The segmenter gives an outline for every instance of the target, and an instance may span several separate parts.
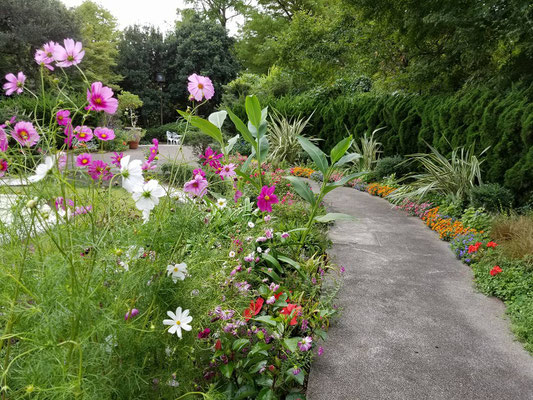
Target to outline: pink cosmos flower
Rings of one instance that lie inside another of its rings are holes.
[[[243,193],[241,191],[237,190],[236,191],[234,195],[234,202],[237,203],[239,199],[239,198],[243,196]]]
[[[120,163],[123,157],[124,157],[124,153],[122,151],[120,154],[116,152],[114,152],[114,156],[111,157],[112,164],[113,164],[120,169],[121,165]]]
[[[225,165],[223,165],[219,175],[220,175],[223,180],[224,178],[225,177],[231,177],[236,176],[236,172],[235,171],[236,165],[232,163]]]
[[[3,127],[0,127],[0,152],[6,152],[6,151],[8,147],[8,140],[7,135]]]
[[[76,42],[72,39],[64,39],[64,47],[59,44],[55,44],[53,52],[53,56],[58,66],[63,68],[68,67],[79,64],[82,60],[84,56],[85,52],[82,48],[82,42]]]
[[[18,72],[17,77],[12,73],[6,74],[5,78],[8,82],[3,85],[3,89],[6,90],[6,95],[9,96],[13,93],[22,94],[24,85],[26,77],[22,72]]]
[[[199,156],[200,159],[204,159],[203,165],[205,165],[209,163],[211,165],[212,162],[223,157],[223,154],[218,154],[209,147],[205,150],[205,153]]]
[[[43,66],[47,68],[52,71],[54,70],[54,67],[50,64],[55,61],[53,54],[55,49],[57,45],[55,42],[51,41],[45,44],[44,44],[42,49],[38,49],[35,54],[35,60],[38,64]]]
[[[87,153],[83,153],[83,154],[78,155],[76,159],[76,166],[81,167],[86,167],[90,165],[92,161],[92,157],[91,154]]]
[[[196,101],[200,101],[204,98],[207,100],[211,99],[214,95],[215,91],[212,82],[209,77],[200,76],[196,74],[193,74],[188,77],[188,89],[189,93],[193,96]]]
[[[205,178],[206,174],[205,173],[201,168],[198,168],[193,170],[193,176],[200,175]]]
[[[129,319],[134,317],[139,314],[139,310],[135,308],[131,309],[133,310],[127,312],[125,315],[125,321],[127,321]]]
[[[289,238],[289,236],[290,236],[288,232],[283,232],[281,235],[282,238],[285,239]]]
[[[98,137],[98,139],[102,140],[103,141],[110,141],[114,139],[115,137],[114,131],[111,129],[103,127],[96,127],[94,131],[94,135]]]
[[[12,137],[18,142],[22,145],[30,147],[34,145],[39,141],[40,137],[30,122],[25,122],[21,121],[16,124],[13,129],[12,133]]]
[[[297,343],[299,349],[303,352],[310,350],[312,345],[312,338],[313,337],[307,336]]]
[[[103,111],[109,114],[114,114],[118,107],[118,100],[112,97],[113,93],[112,89],[104,85],[100,82],[95,82],[91,84],[91,89],[87,91],[87,98],[89,105],[85,108],[86,110]]]
[[[260,210],[264,212],[272,212],[272,204],[278,203],[279,201],[276,195],[274,195],[275,185],[270,187],[266,186],[263,186],[259,195],[257,199],[257,204]]]
[[[265,232],[265,237],[268,239],[272,239],[273,237],[273,229],[266,229]]]
[[[153,145],[154,146],[150,147],[150,152],[148,157],[147,162],[150,163],[154,160],[158,153],[158,143],[159,145],[158,139],[154,138],[152,141]]]
[[[62,152],[58,153],[58,160],[57,158],[58,167],[59,171],[63,171],[65,169],[67,162],[67,157],[66,153]]]
[[[64,109],[60,110],[56,113],[56,120],[59,126],[67,126],[71,121],[70,117],[69,119],[70,113],[70,111],[68,110],[62,110]]]
[[[323,354],[324,350],[322,346],[321,345],[318,349],[318,356],[321,356]]]
[[[8,164],[6,160],[2,159],[0,159],[0,177],[3,177],[7,171],[8,169]]]
[[[90,128],[86,126],[77,126],[75,127],[73,132],[78,141],[87,142],[91,140],[93,136],[93,132],[92,132],[91,128]]]
[[[206,194],[207,190],[208,182],[200,175],[195,175],[192,180],[185,183],[184,187],[184,191],[189,193],[194,196],[202,197]]]
[[[73,128],[72,124],[70,122],[70,117],[69,119],[69,123],[65,126],[64,131],[64,133],[66,137],[64,141],[68,148],[69,148],[72,146]]]
[[[143,171],[147,171],[156,169],[157,167],[156,165],[152,164],[148,161],[146,161],[142,164],[141,168]]]
[[[98,180],[100,179],[104,181],[106,180],[110,180],[112,177],[108,164],[100,160],[95,160],[89,165],[88,172],[93,180]]]

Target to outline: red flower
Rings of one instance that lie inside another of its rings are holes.
[[[494,276],[502,272],[502,269],[498,266],[497,265],[495,266],[491,269],[490,274],[492,276]]]
[[[260,296],[254,303],[253,299],[250,303],[250,307],[245,310],[244,312],[245,320],[248,321],[254,316],[258,314],[261,310],[262,307],[264,303],[264,299]]]
[[[276,294],[274,294],[275,299],[278,300],[279,298],[283,293],[283,291],[280,291]]]
[[[297,318],[301,313],[302,307],[296,304],[288,304],[288,306],[282,309],[281,314],[285,315],[292,316],[292,318],[290,322],[290,325],[296,325],[297,323]]]
[[[497,245],[498,244],[492,241],[490,241],[487,243],[487,247],[492,248],[496,248]]]
[[[470,245],[468,251],[469,254],[473,253],[478,251],[479,248],[482,244],[482,242],[477,242],[473,245]]]
[[[219,349],[220,351],[222,347],[221,343],[221,340],[219,339],[218,338],[215,344],[215,348],[218,352]]]

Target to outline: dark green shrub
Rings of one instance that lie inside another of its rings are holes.
[[[158,139],[160,143],[166,143],[167,138],[166,137],[166,132],[168,131],[177,133],[181,135],[184,129],[183,122],[174,122],[162,125],[156,127],[148,128],[144,137],[143,142],[151,143],[152,139],[154,138]]]
[[[406,175],[410,172],[408,164],[404,162],[405,160],[403,156],[397,155],[390,157],[385,157],[377,161],[375,169],[373,172],[376,179],[380,180],[395,173],[396,178],[400,178]]]
[[[497,183],[489,183],[474,187],[471,192],[472,200],[472,205],[476,208],[482,207],[491,212],[496,212],[502,209],[506,209],[510,208],[513,202],[513,195],[508,189]]]
[[[192,166],[188,164],[175,164],[171,162],[167,162],[160,165],[158,173],[160,180],[167,183],[173,183],[177,186],[183,186],[185,182],[191,180],[193,176],[193,171],[196,167]]]

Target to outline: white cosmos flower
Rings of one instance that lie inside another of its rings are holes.
[[[167,330],[171,334],[176,333],[179,338],[182,339],[182,330],[189,331],[193,328],[189,325],[193,318],[189,314],[189,310],[184,310],[182,313],[182,308],[179,306],[174,314],[172,311],[167,311],[167,315],[171,318],[163,320],[163,324],[171,327]]]
[[[142,164],[141,160],[132,160],[130,163],[130,157],[129,155],[122,158],[120,162],[120,170],[122,177],[122,185],[124,189],[131,193],[141,190],[139,189],[144,183],[144,179],[142,173]]]
[[[178,279],[183,280],[185,279],[187,272],[187,264],[185,263],[179,263],[181,264],[169,265],[167,267],[167,276],[171,276],[174,283],[176,283]]]
[[[248,224],[249,228],[254,228],[255,226],[255,224],[253,222],[249,221]]]
[[[219,209],[221,209],[225,208],[227,204],[227,200],[222,198],[218,199],[216,204]]]
[[[44,163],[39,164],[36,168],[35,173],[35,175],[29,177],[28,179],[29,181],[34,183],[40,181],[45,178],[49,171],[53,168],[55,159],[55,157],[49,156],[48,155],[45,159]]]
[[[235,252],[234,251],[230,251],[229,253],[229,257],[232,258],[236,257],[235,256]]]
[[[136,207],[143,212],[143,217],[146,221],[149,217],[149,213],[159,202],[159,198],[165,195],[164,188],[159,184],[157,180],[151,180],[139,187],[132,193],[132,197],[136,203]]]

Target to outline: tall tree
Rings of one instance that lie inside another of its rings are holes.
[[[73,11],[80,27],[81,35],[85,50],[86,51],[83,65],[85,73],[90,81],[100,81],[117,89],[117,83],[123,78],[112,70],[116,65],[116,59],[118,55],[118,41],[120,33],[118,32],[116,19],[108,10],[89,0],[86,0]]]
[[[196,11],[201,12],[209,18],[220,23],[225,30],[229,21],[246,11],[247,5],[245,0],[186,0],[187,3],[194,5]]]

